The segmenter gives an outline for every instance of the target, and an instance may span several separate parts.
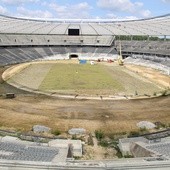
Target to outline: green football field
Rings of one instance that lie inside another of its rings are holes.
[[[58,61],[60,62],[34,63],[32,64],[17,74],[12,77],[9,81],[18,85],[41,91],[52,93],[64,94],[93,95],[137,95],[135,94],[143,95],[147,94],[152,95],[157,92],[163,89],[155,83],[148,79],[135,72],[128,69],[124,66],[119,66],[113,63],[113,64],[102,63],[98,63],[94,65],[86,64],[84,65],[76,63],[71,63],[68,61]]]
[[[109,71],[106,66],[102,65],[93,65],[87,64],[83,65],[79,64],[66,64],[58,63],[53,65],[48,73],[45,77],[40,86],[39,89],[45,91],[68,91],[73,92],[94,93],[98,93],[106,91],[114,91],[114,92],[123,90],[123,86],[117,80],[113,78],[112,74]]]

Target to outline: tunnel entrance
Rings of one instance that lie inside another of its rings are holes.
[[[70,54],[69,58],[72,59],[78,59],[78,55],[76,54]]]

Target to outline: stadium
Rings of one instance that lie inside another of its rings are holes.
[[[54,131],[59,131],[63,134],[72,128],[82,128],[86,129],[88,133],[93,133],[97,130],[101,130],[107,135],[128,133],[137,130],[136,124],[141,121],[145,120],[153,122],[160,122],[166,125],[170,122],[169,94],[170,82],[170,43],[169,39],[170,33],[170,14],[146,19],[124,21],[104,20],[90,20],[86,19],[82,20],[46,20],[26,19],[0,15],[0,68],[2,77],[0,90],[1,94],[0,104],[1,116],[0,124],[3,132],[11,133],[11,131],[18,131],[22,133],[26,133],[30,132],[33,126],[39,124],[50,127]],[[156,154],[155,162],[146,159],[134,159],[136,164],[133,164],[133,159],[126,162],[107,161],[99,162],[71,161],[66,157],[68,148],[62,150],[51,147],[40,146],[28,143],[23,143],[20,141],[14,144],[5,139],[1,139],[0,147],[5,148],[6,154],[0,154],[0,166],[5,167],[14,166],[13,161],[21,160],[25,162],[15,162],[16,169],[20,166],[21,169],[29,168],[36,169],[51,168],[80,169],[89,167],[92,169],[112,169],[118,167],[122,169],[134,169],[155,168],[155,163],[158,168],[169,169],[169,154],[165,156],[161,151],[163,158],[161,156],[162,162],[158,160],[159,154]],[[11,156],[11,153],[25,148],[25,156],[19,155]],[[155,148],[149,145],[147,140],[145,144],[147,148]],[[170,143],[166,141],[166,147],[169,148]],[[135,146],[142,147],[137,142]],[[35,157],[38,152],[41,157]],[[149,157],[153,154],[145,154]],[[28,155],[33,153],[33,156]]]

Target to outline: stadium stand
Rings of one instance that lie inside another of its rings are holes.
[[[147,54],[160,56],[165,57],[169,57],[170,51],[170,45],[169,47],[170,41],[121,41],[122,48],[122,52],[124,52],[124,56],[125,55],[129,53],[144,54],[148,55]],[[117,42],[115,43],[117,48],[119,48],[119,41],[115,41]]]
[[[119,42],[115,40],[115,35],[126,35],[130,36],[135,35],[139,35],[150,36],[148,35],[158,36],[169,35],[170,21],[170,14],[153,18],[129,21],[98,20],[39,20],[18,18],[0,15],[0,58],[1,56],[0,64],[5,65],[36,60],[49,59],[47,60],[65,59],[69,59],[72,55],[76,54],[79,59],[91,59],[96,60],[101,58],[108,59],[117,59],[117,51],[119,51]],[[170,55],[169,41],[160,41],[162,42],[154,41],[122,41],[122,54],[125,56],[131,56],[134,58],[141,58],[145,60],[149,60],[160,63],[169,67],[169,53]],[[70,28],[79,28],[80,36],[70,36],[68,30]]]
[[[170,73],[170,41],[166,40],[168,41],[136,41],[134,40],[128,41],[122,40],[124,41],[121,41],[122,50],[122,54],[125,59],[125,62],[144,66],[149,67],[163,71],[164,73],[169,75]],[[115,43],[116,48],[117,48],[118,52],[120,47],[119,43],[121,42],[117,41]]]
[[[170,133],[170,129],[166,129],[166,130],[150,133],[142,135],[138,137],[127,138],[119,139],[119,147],[123,155],[127,155],[127,154],[131,155],[131,154],[135,157],[157,157],[155,156],[162,157],[169,159],[170,157],[170,137],[169,139]]]
[[[165,156],[170,158],[170,143],[157,143],[159,144],[154,144],[147,146],[146,147],[146,148],[158,153]]]
[[[62,59],[66,58],[69,59],[69,54],[76,54],[80,57],[78,58],[88,57],[92,59],[92,57],[92,56],[96,56],[93,59],[97,59],[96,60],[102,56],[99,55],[103,54],[107,59],[107,55],[109,58],[109,55],[113,57],[117,53],[114,47],[103,47],[99,48],[95,47],[88,47],[68,46],[54,46],[50,47],[44,46],[33,47],[27,46],[26,47],[22,46],[23,47],[1,47],[0,50],[0,57],[1,55],[0,65],[5,65],[19,63],[36,60],[49,59],[50,59],[51,56],[51,59]]]
[[[142,55],[132,55],[132,57],[127,57],[124,61],[125,63],[136,64],[134,65],[139,65],[152,68],[158,70],[162,71],[162,73],[169,75],[170,73],[169,62],[164,62],[166,63],[160,62],[162,63],[155,62],[151,60],[154,56],[153,57],[152,55],[150,60],[150,56],[146,56],[149,57],[149,60],[143,59],[144,56]]]
[[[55,157],[58,153],[60,151],[56,148],[52,147],[34,146],[29,146],[22,144],[11,142],[0,142],[0,159],[11,160],[15,160],[32,161],[49,162],[51,162]]]
[[[15,35],[16,34],[9,34],[3,33],[3,35],[0,31],[0,44],[1,46],[5,46],[28,45],[89,45],[94,46],[92,45],[99,46],[110,46],[112,43],[114,39],[114,37],[110,35],[106,36],[92,35],[93,36],[85,35],[77,36],[59,35],[41,35],[37,34],[33,35],[27,34],[24,35],[20,33]]]
[[[0,18],[0,31],[1,33],[16,34],[20,33],[23,34],[52,35],[58,34],[59,35],[63,35],[67,34],[67,30],[69,26],[73,27],[76,26],[76,28],[79,28],[82,35],[114,35],[112,34],[119,35],[156,35],[160,36],[165,35],[169,35],[169,30],[170,22],[169,24],[170,15],[164,15],[164,16],[140,20],[126,21],[127,22],[108,20],[99,21],[97,20],[58,20],[54,21],[38,20],[26,19],[10,17],[1,15]]]

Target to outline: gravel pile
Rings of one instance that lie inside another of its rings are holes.
[[[51,131],[52,130],[48,127],[40,125],[34,125],[33,128],[33,132],[38,133],[42,133],[47,132],[47,133]]]
[[[142,121],[138,123],[137,122],[137,126],[140,128],[152,129],[156,127],[156,125],[151,122],[146,121]]]
[[[86,133],[86,130],[82,128],[73,128],[71,129],[67,132],[71,135],[82,135]]]

